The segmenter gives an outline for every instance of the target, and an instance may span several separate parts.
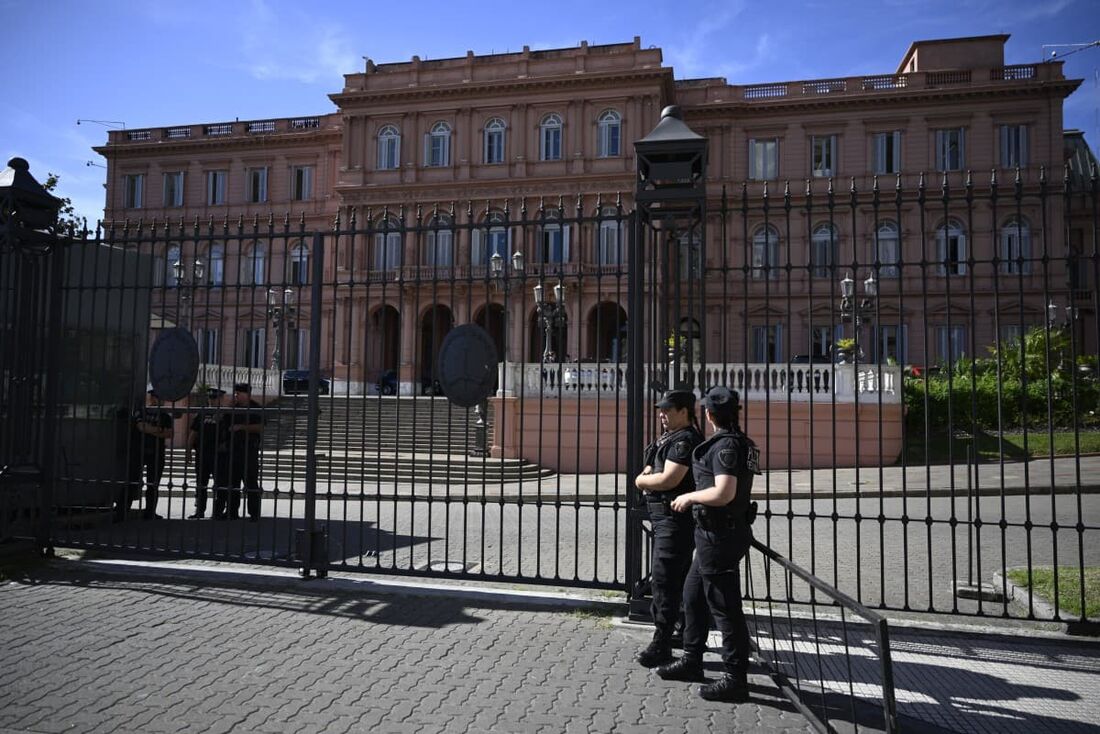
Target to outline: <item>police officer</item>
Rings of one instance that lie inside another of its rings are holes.
[[[696,488],[690,468],[692,451],[702,442],[703,437],[694,424],[695,395],[690,390],[670,390],[656,405],[663,430],[662,436],[646,450],[643,471],[635,480],[636,487],[644,493],[653,532],[651,568],[652,588],[652,615],[656,629],[651,643],[637,655],[637,660],[643,667],[652,668],[672,662],[671,643],[674,628],[680,613],[684,579],[691,562],[693,547],[693,522],[690,514],[672,512],[671,502],[677,497]]]
[[[163,403],[153,390],[148,390],[146,404],[132,413],[129,436],[128,465],[128,488],[116,498],[113,521],[120,522],[124,520],[134,500],[140,494],[143,472],[145,476],[145,506],[141,517],[146,520],[162,519],[156,512],[159,496],[159,486],[165,466],[166,442],[173,434],[173,420],[170,413],[160,409]]]
[[[706,700],[742,701],[748,698],[747,672],[750,646],[749,635],[742,608],[739,566],[752,541],[751,523],[755,516],[755,503],[749,504],[754,475],[759,473],[759,450],[739,428],[739,401],[737,393],[724,387],[713,387],[703,399],[707,419],[715,433],[694,450],[693,469],[697,490],[677,497],[672,503],[673,511],[682,512],[691,511],[695,519],[695,555],[684,586],[685,612],[684,655],[674,662],[658,668],[658,675],[665,680],[704,681],[702,660],[709,629],[708,611],[722,635],[722,655],[725,671],[723,678],[699,688],[699,695]]]
[[[263,429],[263,417],[258,403],[251,398],[251,387],[247,382],[234,385],[231,405],[235,409],[222,417],[219,431],[228,438],[218,458],[218,477],[214,506],[214,519],[237,519],[240,515],[240,488],[243,482],[246,497],[246,510],[251,521],[259,521],[261,502],[261,488],[259,482],[259,455]]]
[[[216,462],[220,440],[218,416],[209,410],[204,410],[193,416],[189,430],[188,451],[195,451],[195,506],[193,514],[189,515],[187,519],[200,519],[204,518],[207,505],[208,491],[207,485],[216,477]],[[215,408],[221,404],[225,391],[217,388],[209,388],[207,394],[207,408]]]

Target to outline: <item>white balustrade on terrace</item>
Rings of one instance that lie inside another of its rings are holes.
[[[275,370],[228,365],[208,364],[200,364],[196,381],[196,385],[204,384],[209,387],[230,391],[235,383],[246,383],[250,384],[253,394],[278,395],[280,391],[280,373]]]

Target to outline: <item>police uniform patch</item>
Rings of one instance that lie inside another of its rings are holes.
[[[761,474],[761,471],[759,467],[760,453],[759,449],[755,445],[751,445],[748,447],[747,458],[747,469],[754,474]]]
[[[727,470],[732,470],[736,468],[737,464],[737,452],[732,449],[724,449],[719,451],[718,458],[720,465]]]
[[[678,441],[674,446],[671,455],[678,457],[688,457],[690,454],[690,447],[687,441]]]

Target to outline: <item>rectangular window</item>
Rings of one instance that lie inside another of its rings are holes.
[[[777,363],[782,361],[782,325],[752,326],[752,363]]]
[[[298,201],[308,200],[312,198],[313,166],[296,166],[291,168],[291,199]]]
[[[625,227],[624,223],[617,221],[604,221],[600,223],[598,260],[600,265],[620,265],[624,263],[624,241]]]
[[[884,324],[875,327],[875,342],[873,356],[875,363],[887,363],[891,362],[902,365],[906,364],[907,344],[907,325],[896,325]]]
[[[892,131],[873,134],[872,170],[874,174],[895,174],[901,171],[901,131]]]
[[[143,208],[143,194],[144,174],[132,174],[124,176],[124,208]]]
[[[679,238],[678,250],[679,254],[678,263],[678,276],[681,281],[697,280],[702,277],[703,267],[703,255],[699,235],[695,234],[689,239],[686,235]]]
[[[268,169],[264,167],[248,169],[248,199],[250,203],[262,203],[268,200],[267,186],[268,184]]]
[[[570,227],[556,224],[547,224],[541,230],[541,246],[542,264],[560,264],[569,262],[569,241]]]
[[[183,171],[178,172],[169,172],[163,174],[163,203],[164,207],[181,207],[183,204]]]
[[[1000,340],[1003,345],[1018,344],[1020,340],[1024,335],[1026,331],[1026,327],[1019,324],[1001,324],[1000,329]]]
[[[835,342],[844,337],[844,328],[842,324],[838,324],[831,326],[816,326],[811,329],[811,357],[820,359],[825,358],[831,359]]]
[[[752,258],[752,278],[757,280],[764,279],[776,279],[780,278],[779,257],[779,245],[778,236],[772,234],[767,236],[759,234],[753,239]]]
[[[198,342],[200,353],[200,358],[203,364],[220,364],[220,336],[218,328],[204,328],[199,330],[196,341]]]
[[[965,144],[963,128],[936,130],[936,163],[938,171],[958,171],[963,169],[965,164]]]
[[[287,343],[283,357],[284,369],[309,369],[309,329],[289,328],[287,332]]]
[[[375,249],[374,262],[376,271],[392,271],[398,269],[401,265],[401,250],[402,238],[400,232],[375,233]]]
[[[825,136],[813,136],[811,140],[812,162],[812,176],[817,177],[831,177],[836,175],[837,143],[835,134]]]
[[[544,126],[541,130],[541,160],[548,161],[560,160],[562,156],[562,131],[561,127],[553,126]]]
[[[900,276],[900,249],[899,234],[896,226],[891,222],[881,224],[875,238],[875,247],[877,252],[873,253],[879,264],[879,278],[896,278]]]
[[[226,193],[227,171],[207,171],[206,201],[207,205],[221,205],[226,203]]]
[[[388,135],[379,139],[378,148],[378,154],[379,162],[378,166],[380,170],[394,170],[398,168],[399,164],[399,154],[400,138],[396,135]]]
[[[484,159],[486,164],[496,164],[503,163],[504,159],[504,136],[505,134],[503,129],[490,129],[485,132],[485,144]]]
[[[242,355],[244,366],[250,368],[262,368],[266,366],[266,336],[264,328],[245,330],[243,334],[243,351]]]
[[[755,180],[771,180],[778,177],[778,139],[749,139],[749,178]]]
[[[941,362],[948,365],[952,365],[966,354],[966,326],[936,326],[937,359]]]
[[[948,276],[963,275],[967,274],[967,248],[966,237],[961,230],[954,226],[950,226],[946,228],[940,228],[937,232],[937,239],[939,263],[938,270],[939,274]]]
[[[1028,165],[1028,127],[1024,125],[1001,125],[1000,130],[1001,168],[1012,169],[1018,167],[1023,168]]]

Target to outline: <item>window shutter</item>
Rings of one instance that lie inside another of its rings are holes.
[[[889,163],[890,167],[888,170],[895,173],[901,171],[901,139],[902,135],[900,131],[894,131],[892,134],[893,144],[892,159]]]
[[[562,262],[567,263],[571,261],[570,254],[570,245],[571,225],[565,224],[562,227]]]
[[[312,198],[313,193],[312,190],[313,168],[311,166],[303,168],[303,198]]]
[[[883,133],[874,136],[873,155],[873,173],[877,174],[886,172],[887,168],[886,159],[886,137]]]
[[[958,166],[959,170],[964,170],[966,165],[965,148],[965,128],[958,128]]]
[[[830,175],[835,176],[837,173],[838,168],[837,163],[837,137],[833,135],[829,137],[829,146],[830,152],[829,167]]]
[[[967,244],[966,235],[960,233],[958,237],[958,257],[959,261],[958,266],[958,271],[960,275],[965,275],[967,272],[967,265],[966,261],[968,257]]]
[[[1021,125],[1019,128],[1019,155],[1021,168],[1027,166],[1029,162],[1029,127],[1025,125]]]
[[[936,154],[936,162],[937,170],[941,171],[946,170],[947,165],[946,136],[946,131],[942,130],[936,130],[936,142],[935,146]]]
[[[1001,167],[1006,168],[1012,167],[1010,136],[1010,130],[1008,125],[1000,125],[1000,155]]]
[[[424,165],[428,166],[432,164],[430,156],[431,152],[431,141],[430,134],[425,133],[423,137],[424,143],[424,158],[423,156]]]
[[[484,259],[482,256],[482,233],[480,229],[475,228],[470,230],[471,236],[471,266],[478,266],[483,264]]]

